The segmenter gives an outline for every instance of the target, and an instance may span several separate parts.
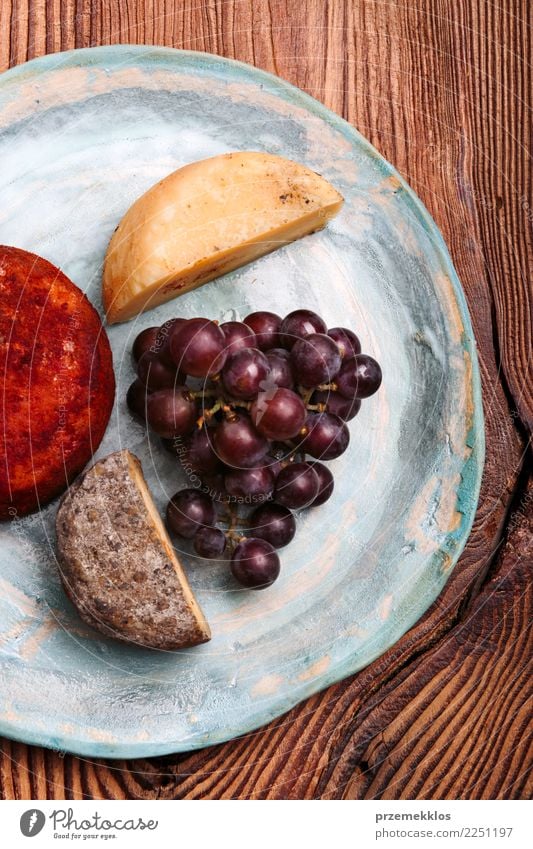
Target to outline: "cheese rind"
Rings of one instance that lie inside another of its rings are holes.
[[[78,287],[50,262],[30,252],[10,246],[0,246],[0,521],[21,517],[37,509],[41,509],[55,496],[63,492],[90,460],[104,435],[113,407],[115,383],[110,345],[97,311]]]
[[[65,590],[84,620],[107,636],[151,648],[172,650],[207,642],[210,638],[210,629],[195,599],[148,490],[138,458],[125,449],[100,460],[79,478],[62,498],[56,520],[58,557],[61,577]]]
[[[122,321],[192,289],[324,226],[341,208],[344,199],[324,178],[298,163],[270,154],[249,151],[221,155],[184,166],[154,186],[133,204],[121,221],[110,242],[105,260],[103,280],[103,297],[107,318],[110,323]]]

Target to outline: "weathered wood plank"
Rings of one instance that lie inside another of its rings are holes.
[[[47,52],[99,44],[138,42],[214,52],[255,64],[293,82],[351,121],[401,171],[426,204],[444,234],[468,298],[480,355],[487,429],[487,462],[478,514],[467,549],[438,602],[397,645],[365,671],[312,698],[270,726],[243,739],[190,755],[140,761],[96,763],[4,740],[0,763],[0,793],[6,798],[224,798],[396,798],[522,798],[532,791],[528,779],[531,762],[525,705],[532,601],[525,570],[532,558],[523,467],[524,435],[532,420],[531,224],[533,216],[530,164],[531,112],[531,32],[527,0],[505,0],[496,5],[479,0],[344,0],[301,0],[114,0],[4,0],[0,5],[0,70]],[[508,539],[500,551],[505,524]]]

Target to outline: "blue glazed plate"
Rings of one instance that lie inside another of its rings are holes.
[[[228,320],[265,307],[283,314],[302,305],[319,311],[330,325],[352,326],[383,367],[384,385],[352,422],[350,450],[331,465],[337,479],[334,497],[321,507],[299,516],[297,538],[282,553],[282,576],[270,590],[259,593],[236,590],[223,564],[204,564],[184,551],[181,558],[214,632],[210,644],[177,653],[150,653],[105,640],[83,624],[61,590],[54,557],[54,503],[41,513],[0,528],[0,732],[17,739],[91,756],[124,757],[155,755],[203,747],[253,730],[317,691],[365,666],[389,648],[427,609],[441,591],[468,537],[477,502],[484,450],[478,368],[472,331],[463,293],[440,234],[424,207],[394,169],[348,124],[296,88],[255,68],[209,55],[157,48],[121,46],[76,51],[43,57],[0,76],[0,241],[36,252],[61,267],[101,310],[100,283],[103,256],[111,233],[130,204],[154,182],[187,162],[235,149],[262,149],[294,159],[325,175],[347,198],[343,212],[325,229],[124,325],[109,328],[119,389],[114,411],[98,457],[126,445],[139,456],[159,507],[185,483],[163,450],[129,416],[123,399],[133,373],[128,350],[138,330],[179,314]]]

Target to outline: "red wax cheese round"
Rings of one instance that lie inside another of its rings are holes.
[[[82,292],[55,266],[34,254],[12,247],[0,246],[0,519],[17,518],[43,506],[63,490],[92,457],[104,434],[113,406],[115,385],[110,346],[97,312]]]

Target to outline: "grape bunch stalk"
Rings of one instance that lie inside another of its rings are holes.
[[[328,329],[321,316],[307,309],[296,310],[283,318],[269,311],[254,312],[242,320],[222,323],[205,318],[173,318],[159,327],[146,328],[136,337],[132,350],[138,377],[126,392],[130,410],[158,435],[186,468],[193,470],[208,492],[192,487],[177,492],[167,505],[166,524],[172,534],[191,541],[198,556],[217,559],[229,551],[232,575],[243,587],[261,589],[271,585],[281,572],[277,550],[291,542],[297,530],[293,511],[323,504],[333,493],[335,479],[324,462],[341,456],[350,442],[348,422],[358,414],[362,401],[375,393],[382,382],[381,368],[375,359],[361,352],[360,340],[351,329],[340,327]],[[241,517],[233,507],[234,503],[255,505],[249,516]],[[216,492],[221,511],[209,493]]]

